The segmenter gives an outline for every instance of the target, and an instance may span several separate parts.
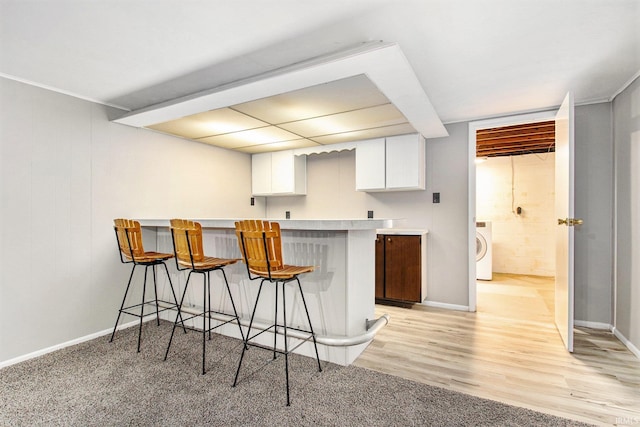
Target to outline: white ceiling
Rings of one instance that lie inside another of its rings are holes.
[[[404,0],[238,0],[230,1],[150,0],[56,1],[0,0],[0,75],[129,110],[136,110],[202,91],[206,91],[367,42],[379,40],[398,44],[441,121],[448,123],[558,107],[567,91],[572,90],[577,104],[608,100],[640,73],[640,1],[636,0]]]

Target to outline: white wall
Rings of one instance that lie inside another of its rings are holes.
[[[546,276],[555,276],[555,218],[554,214],[555,172],[555,153],[541,153],[514,156],[492,157],[476,166],[476,216],[478,221],[492,221],[492,257],[493,272]],[[519,216],[515,212],[517,207],[522,207],[522,212]]]
[[[373,210],[376,218],[402,219],[402,227],[428,229],[428,301],[468,307],[468,281],[467,214],[468,210],[467,159],[468,146],[467,139],[467,123],[446,126],[450,137],[427,140],[426,159],[426,191],[368,193],[355,191],[355,155],[354,151],[307,156],[308,190],[306,196],[283,197],[270,197],[267,201],[267,215],[272,218],[284,218],[286,210],[291,211],[291,218],[367,218],[367,210]],[[432,204],[432,192],[441,192],[441,204]]]
[[[615,328],[634,345],[636,349],[640,349],[640,79],[636,79],[626,90],[616,97],[613,103],[615,158],[616,222],[616,237]]]
[[[575,216],[584,220],[583,224],[575,228],[575,320],[611,325],[613,321],[612,301],[613,275],[613,209],[614,201],[613,178],[613,152],[611,103],[602,103],[577,107],[575,113]]]
[[[113,327],[130,268],[119,263],[112,220],[117,217],[138,218],[264,216],[264,205],[250,206],[250,156],[111,123],[106,116],[116,112],[105,107],[6,79],[0,78],[0,184],[2,199],[0,210],[0,362],[53,346]]]

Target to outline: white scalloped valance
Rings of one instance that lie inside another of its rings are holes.
[[[335,144],[321,145],[311,147],[307,147],[295,149],[292,150],[294,155],[298,156],[301,155],[320,154],[325,153],[336,152],[355,149],[357,145],[358,141],[348,142]]]

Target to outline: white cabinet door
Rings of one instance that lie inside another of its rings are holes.
[[[273,152],[271,164],[272,172],[272,194],[306,194],[306,155],[296,156],[289,150],[287,151]]]
[[[272,176],[271,168],[272,158],[270,153],[264,153],[260,154],[256,154],[252,155],[252,195],[263,195],[272,193],[271,174]]]
[[[356,149],[356,191],[378,191],[386,189],[385,142],[385,138],[367,140],[358,142]]]
[[[265,196],[274,195],[302,195],[306,194],[306,156],[295,156],[291,150],[277,152],[256,154],[252,155],[252,194]]]
[[[359,142],[356,148],[356,191],[384,191],[425,190],[425,140],[420,134],[409,134]]]
[[[414,190],[421,189],[425,189],[425,145],[424,140],[420,134],[410,134],[388,137],[386,139],[386,189],[391,190],[410,189]]]

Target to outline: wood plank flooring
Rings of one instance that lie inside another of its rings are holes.
[[[494,281],[478,281],[478,311],[474,313],[447,310],[415,305],[410,309],[383,305],[376,305],[376,315],[390,314],[390,323],[379,332],[374,340],[356,361],[355,365],[424,383],[580,421],[601,425],[640,425],[640,360],[609,332],[585,328],[575,328],[574,354],[566,352],[553,322],[553,278],[499,274],[494,274]]]

